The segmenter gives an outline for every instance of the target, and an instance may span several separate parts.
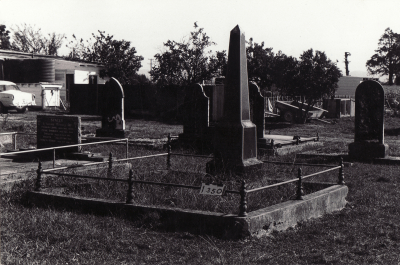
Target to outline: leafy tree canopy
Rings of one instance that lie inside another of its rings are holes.
[[[200,82],[222,74],[226,71],[226,52],[224,51],[213,54],[209,47],[215,44],[204,31],[204,29],[198,27],[197,23],[194,23],[195,30],[191,32],[189,38],[180,42],[168,40],[164,45],[167,51],[155,55],[156,60],[156,64],[150,72],[153,81],[160,85],[187,85],[193,83]]]
[[[389,28],[387,28],[384,33],[379,40],[378,45],[378,49],[374,51],[376,52],[366,63],[367,70],[369,74],[375,75],[376,74],[382,76],[388,76],[388,82],[391,86],[393,83],[394,76],[400,76],[400,35],[394,32]]]
[[[115,40],[112,35],[107,34],[103,31],[98,31],[98,35],[92,34],[93,40],[84,41],[83,39],[78,40],[74,34],[73,36],[73,40],[66,46],[70,48],[70,52],[66,59],[96,62],[104,64],[106,69],[100,73],[101,77],[113,77],[119,80],[123,84],[133,84],[143,81],[143,77],[138,77],[137,72],[141,67],[141,62],[144,58],[142,56],[136,55],[137,52],[135,48],[130,46],[132,44],[128,41],[122,40]]]
[[[318,51],[314,52],[312,48],[302,53],[298,61],[287,57],[283,62],[287,64],[288,68],[283,74],[285,81],[283,81],[283,87],[281,87],[281,91],[285,94],[291,96],[301,96],[302,103],[307,103],[309,106],[305,108],[306,112],[300,113],[302,123],[306,121],[307,115],[310,108],[315,105],[316,102],[322,98],[329,97],[334,94],[337,87],[337,83],[342,75],[341,70],[328,58],[324,52]]]
[[[10,35],[10,31],[8,30],[6,30],[6,26],[4,25],[0,25],[0,49],[4,49],[7,50],[11,49],[10,38],[9,33]]]
[[[11,49],[18,51],[31,53],[35,53],[49,55],[58,56],[58,50],[62,45],[65,38],[65,34],[58,34],[54,33],[43,35],[40,28],[38,29],[30,25],[24,24],[20,26],[17,25],[15,29],[12,29],[13,33]]]
[[[246,48],[247,59],[247,63],[248,75],[249,81],[255,81],[261,89],[270,88],[274,82],[273,80],[274,58],[273,48],[264,48],[264,41],[260,44],[255,43],[251,37]]]

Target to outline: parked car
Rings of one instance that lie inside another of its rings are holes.
[[[35,99],[35,95],[31,93],[22,92],[16,84],[8,81],[4,81],[0,80],[0,113],[6,113],[10,110],[14,109],[20,113],[24,113],[29,106],[35,106],[36,104]]]

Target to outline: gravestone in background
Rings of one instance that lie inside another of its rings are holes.
[[[103,102],[99,102],[101,110],[102,118],[102,128],[96,130],[96,137],[104,137],[123,138],[127,137],[128,133],[125,129],[124,110],[124,92],[122,87],[118,80],[112,77],[106,84],[104,89]]]
[[[70,116],[48,115],[37,115],[37,149],[60,146],[77,144],[81,144],[81,118],[78,116]],[[80,147],[73,147],[66,150],[73,152],[78,152],[80,149]]]
[[[207,162],[207,172],[214,174],[219,172],[228,171],[238,173],[244,173],[261,167],[262,162],[257,159],[257,137],[256,126],[250,121],[250,111],[247,64],[245,45],[245,37],[238,25],[230,32],[230,37],[227,72],[225,82],[223,104],[223,113],[221,118],[217,123],[215,128],[214,151],[214,160]]]
[[[250,111],[251,121],[256,125],[257,131],[257,140],[264,139],[265,121],[265,112],[266,108],[265,103],[265,99],[261,94],[260,88],[258,86],[255,82],[249,82],[249,91],[250,107]]]
[[[209,121],[210,123],[210,99],[206,94],[202,85],[198,84],[193,84],[193,85],[186,87],[184,91],[185,95],[184,99],[183,112],[183,133],[179,135],[179,140],[183,142],[188,144],[207,143],[212,141],[212,132],[210,132]]]
[[[355,97],[355,134],[354,143],[349,144],[349,158],[356,159],[366,160],[377,158],[383,158],[388,156],[389,149],[388,145],[384,143],[384,101],[385,103],[384,91],[382,87],[378,82],[371,80],[367,80],[359,84],[356,90]]]

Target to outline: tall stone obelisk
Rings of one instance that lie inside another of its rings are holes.
[[[257,142],[256,126],[250,121],[250,111],[247,64],[245,41],[245,37],[238,25],[230,32],[227,73],[225,80],[223,107],[223,116],[220,121],[216,124],[214,144],[214,159],[206,164],[208,173],[214,173],[230,171],[237,173],[244,173],[261,167],[262,162],[257,159]]]

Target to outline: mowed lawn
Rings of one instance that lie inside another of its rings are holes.
[[[8,264],[368,264],[400,264],[400,166],[390,166],[355,163],[352,167],[345,167],[345,181],[349,188],[348,205],[342,211],[326,215],[320,218],[299,223],[296,227],[283,232],[274,232],[268,236],[228,241],[205,235],[197,235],[181,232],[167,232],[160,226],[157,214],[142,216],[134,220],[127,220],[112,216],[98,216],[87,214],[24,206],[23,191],[34,187],[32,182],[26,182],[12,194],[2,194],[1,209],[1,264]],[[278,129],[272,129],[271,133],[311,136],[317,131],[326,145],[319,148],[328,152],[346,151],[347,143],[353,140],[354,119],[342,119],[333,124],[311,123]],[[387,133],[386,140],[393,155],[399,155],[398,150],[397,128],[400,128],[399,118],[387,117],[385,127]]]

